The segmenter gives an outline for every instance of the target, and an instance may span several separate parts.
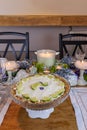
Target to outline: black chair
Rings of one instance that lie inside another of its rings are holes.
[[[82,53],[84,53],[83,45],[86,45],[87,43],[87,34],[75,33],[70,33],[72,34],[68,34],[62,35],[64,34],[59,34],[59,46],[60,56],[59,54],[60,59],[63,58],[64,54],[65,51],[65,54],[69,55],[69,49],[68,51],[67,47],[70,47],[70,45],[76,45],[74,46],[73,46],[71,56],[75,56],[75,54],[78,48],[79,48]]]
[[[1,48],[3,48],[2,54],[0,54],[2,58],[3,57],[7,57],[8,52],[10,52],[10,55],[11,57],[13,53],[13,58],[16,60],[20,60],[23,54],[24,53],[25,53],[24,56],[25,59],[29,59],[29,33],[28,32],[24,33],[16,32],[0,32],[0,44]]]

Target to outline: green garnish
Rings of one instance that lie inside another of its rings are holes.
[[[40,81],[41,85],[46,86],[48,86],[48,82],[41,82]]]
[[[37,82],[33,84],[32,83],[31,88],[34,90],[39,86],[42,84],[39,82]]]
[[[48,86],[48,82],[37,82],[33,84],[32,83],[31,87],[34,91],[38,86],[45,86],[43,87]]]
[[[29,94],[22,94],[23,97],[27,99],[29,99]]]
[[[36,63],[35,67],[37,68],[37,72],[40,73],[42,73],[44,69],[44,64],[42,63]]]
[[[50,67],[49,71],[50,69],[50,73],[52,73],[56,72],[56,66],[51,66],[53,67]]]
[[[31,99],[30,97],[30,101],[36,103],[34,102],[38,102],[38,99],[36,97],[32,97]]]
[[[51,99],[50,95],[49,97],[43,97],[42,101],[47,102],[45,101],[50,101]]]
[[[85,72],[83,75],[85,81],[87,81],[87,74]]]

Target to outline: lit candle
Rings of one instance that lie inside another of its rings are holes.
[[[52,50],[38,50],[40,51],[36,51],[38,52],[34,54],[37,54],[37,59],[39,63],[43,63],[45,66],[49,67],[54,65],[55,61],[55,57],[58,53],[59,55],[59,51],[57,54],[56,51]]]
[[[18,64],[14,61],[10,61],[6,62],[6,70],[8,71],[12,71],[18,68]]]
[[[84,70],[87,69],[87,62],[85,61],[81,61],[78,60],[75,62],[75,66],[80,69]]]
[[[38,59],[39,64],[40,63],[44,63],[45,65],[49,67],[50,66],[54,65],[55,61],[55,58],[53,54],[48,52],[44,53],[40,53]]]
[[[48,70],[44,70],[44,72],[43,70],[44,74],[49,74],[51,72]]]

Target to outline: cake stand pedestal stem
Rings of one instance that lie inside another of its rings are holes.
[[[84,79],[83,74],[84,74],[84,70],[80,69],[80,76],[78,80],[78,85],[86,85],[87,83]]]

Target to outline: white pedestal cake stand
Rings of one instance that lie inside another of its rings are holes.
[[[80,74],[77,84],[80,85],[86,85],[87,83],[84,79],[83,74],[84,74],[84,70],[80,69]]]
[[[60,104],[65,100],[66,100],[67,96],[68,97],[70,89],[70,85],[69,84],[64,78],[57,76],[56,77],[60,78],[60,80],[64,81],[65,85],[65,90],[63,94],[64,95],[62,95],[54,100],[52,101],[41,103],[33,103],[25,101],[24,102],[24,98],[23,100],[19,98],[15,95],[16,86],[14,83],[13,86],[11,88],[11,92],[10,93],[12,98],[16,103],[21,105],[21,106],[25,108],[25,109],[28,113],[28,116],[32,118],[36,118],[47,119],[54,110],[54,107],[58,106]]]
[[[51,109],[41,110],[34,110],[26,109],[27,113],[28,111],[28,116],[32,118],[38,118],[45,119],[49,118],[50,114],[54,111],[54,108],[49,108]]]

